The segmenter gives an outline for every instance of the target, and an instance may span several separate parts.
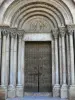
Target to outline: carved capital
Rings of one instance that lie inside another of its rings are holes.
[[[7,36],[9,33],[9,29],[6,29],[5,28],[1,29],[1,31],[3,36]]]
[[[67,32],[67,31],[66,27],[61,27],[59,28],[60,34],[61,35],[59,36],[64,37]]]
[[[16,28],[12,28],[11,27],[10,32],[11,37],[15,38],[17,34],[17,29]]]
[[[75,25],[68,25],[67,28],[68,30],[68,34],[71,35],[72,35],[75,29]]]
[[[59,31],[57,27],[56,29],[52,30],[52,34],[55,39],[58,38]]]
[[[10,30],[9,26],[0,26],[0,32],[1,32],[3,36],[7,36],[9,33],[9,28]]]
[[[23,36],[25,32],[24,30],[18,30],[17,33],[19,37],[19,38],[23,38]]]

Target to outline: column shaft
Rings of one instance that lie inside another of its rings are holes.
[[[55,55],[54,52],[54,41],[52,41],[52,84],[54,87],[55,81],[55,68],[54,55]]]
[[[59,78],[59,71],[58,58],[58,29],[54,29],[56,30],[53,30],[54,42],[54,63],[55,77],[55,83],[53,89],[53,97],[59,97],[60,95],[60,91]],[[53,59],[52,58],[52,60],[53,60]]]
[[[56,76],[56,82],[54,83],[58,85],[59,83],[59,78],[58,65],[58,42],[56,37],[55,39],[55,64]]]
[[[2,50],[2,65],[1,78],[1,85],[5,87],[6,86],[5,82],[6,78],[5,80],[6,76],[5,72],[6,68],[5,69],[6,65],[5,67],[6,63],[6,35],[3,35],[3,39]]]
[[[24,32],[20,31],[19,32],[19,36],[18,49],[18,78],[17,91],[17,96],[22,97],[23,97],[24,91],[24,41],[22,40],[23,34],[22,33]]]
[[[74,76],[74,70],[75,72],[74,67],[74,54],[73,41],[73,37],[71,33],[70,36],[70,55],[71,67],[71,85],[74,85],[75,83],[75,82],[74,79],[75,81]]]
[[[69,41],[69,37],[67,33],[66,36],[66,42],[67,54],[67,64],[68,76],[67,75],[68,81],[68,85],[70,85],[71,80],[70,75],[71,71],[70,70],[70,51],[69,44],[70,46]]]
[[[17,73],[17,35],[15,35],[14,42],[14,64],[13,68],[14,74],[13,78],[14,86],[16,86],[16,81],[17,75],[16,77]]]
[[[21,69],[22,65],[21,67],[21,62],[22,50],[21,52],[22,46],[22,40],[19,36],[19,40],[18,44],[19,42],[18,51],[18,85],[22,85],[22,78],[21,80],[22,76],[21,78],[22,74],[21,72],[22,70]]]
[[[66,84],[66,64],[65,51],[65,39],[63,35],[62,38],[62,59],[63,71],[63,84]]]
[[[60,85],[62,85],[62,69],[63,71],[62,64],[62,43],[61,45],[62,41],[61,43],[61,37],[59,35],[59,59],[60,71]]]
[[[9,54],[10,42],[10,38],[8,33],[6,41],[6,84],[8,87],[9,75]]]
[[[12,35],[11,40],[11,48],[10,61],[10,86],[12,86],[13,88],[14,84],[14,77],[13,79],[14,73],[14,69],[13,71],[14,65],[14,37]]]

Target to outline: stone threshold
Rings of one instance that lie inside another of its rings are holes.
[[[24,96],[47,96],[52,97],[52,92],[26,92],[25,91]]]

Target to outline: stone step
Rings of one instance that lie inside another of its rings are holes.
[[[69,100],[67,99],[56,98],[44,96],[26,96],[22,98],[18,98],[8,99],[6,100]]]

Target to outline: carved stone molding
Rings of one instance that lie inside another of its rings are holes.
[[[58,38],[59,31],[57,27],[56,29],[54,29],[52,30],[52,34],[54,38]]]

